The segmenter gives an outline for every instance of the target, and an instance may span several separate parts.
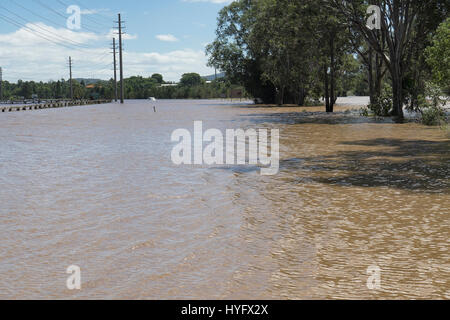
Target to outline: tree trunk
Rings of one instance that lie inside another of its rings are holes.
[[[326,112],[330,112],[330,104],[329,87],[328,70],[328,68],[326,64],[325,64],[324,68],[325,84],[325,96]]]
[[[403,110],[403,83],[402,74],[399,62],[393,62],[392,70],[393,96],[393,110],[392,115],[395,116],[399,116],[397,117],[402,118],[404,117]]]
[[[375,93],[373,93],[377,96],[380,96],[381,94],[382,83],[383,75],[383,69],[382,71],[383,65],[383,59],[377,52],[375,58],[376,67],[376,71],[375,88],[374,87]]]
[[[279,104],[282,105],[284,104],[284,102],[285,88],[286,87],[282,86],[281,93],[279,101]]]
[[[298,103],[299,106],[304,106],[305,102],[305,90],[304,88],[300,88],[299,90]]]
[[[368,80],[369,84],[370,102],[371,104],[375,103],[375,91],[374,87],[373,70],[373,49],[371,48],[369,48],[368,57],[369,62],[368,67]]]
[[[335,92],[336,83],[335,74],[335,55],[334,40],[334,36],[333,34],[330,38],[330,58],[331,62],[330,71],[331,84],[330,93],[330,104],[328,113],[329,112],[333,113],[334,109],[334,105],[336,101]]]

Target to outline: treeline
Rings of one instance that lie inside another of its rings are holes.
[[[146,77],[136,76],[124,79],[124,85],[125,99],[146,99],[150,97],[154,97],[158,99],[198,99],[229,98],[234,96],[236,91],[241,92],[243,98],[246,94],[244,89],[238,85],[234,85],[225,78],[218,79],[210,82],[205,81],[201,76],[195,73],[183,74],[179,84],[166,83],[161,74],[155,74],[150,77]],[[70,99],[70,82],[63,79],[58,81],[44,82],[25,81],[20,80],[16,83],[10,83],[7,81],[3,81],[3,95],[5,100],[30,99],[37,96],[37,99]],[[99,81],[94,84],[87,85],[82,81],[72,80],[73,94],[74,99],[115,99],[115,89],[114,80],[106,81]],[[118,90],[120,96],[120,84],[118,84]]]
[[[238,0],[225,7],[219,14],[216,40],[206,48],[210,65],[225,72],[233,82],[242,84],[250,94],[268,103],[294,103],[303,105],[310,99],[324,98],[327,112],[333,112],[337,97],[352,94],[369,93],[373,106],[379,106],[387,93],[391,102],[388,114],[403,117],[403,105],[413,109],[419,108],[430,81],[444,89],[448,89],[450,81],[448,77],[448,58],[450,54],[448,46],[448,21],[444,22],[448,16],[450,5],[449,0],[385,0],[381,1],[347,0]],[[444,35],[439,36],[439,25]],[[433,46],[442,45],[433,51]]]
[[[202,99],[225,98],[235,97],[234,92],[238,91],[242,91],[242,97],[246,95],[245,90],[239,85],[232,84],[227,78],[223,78],[208,82],[202,78],[198,73],[188,73],[183,75],[178,84],[164,82],[162,76],[158,74],[154,75],[150,78],[136,77],[125,79],[125,97],[128,99],[145,99],[149,97],[154,97],[158,99]]]
[[[7,81],[2,81],[3,95],[4,100],[15,100],[20,98],[31,99],[35,95],[41,98],[50,99],[64,99],[70,97],[70,83],[63,79],[58,81],[53,81],[45,83],[44,82],[24,81],[20,80],[16,83],[11,83]],[[80,84],[74,81],[74,85],[77,89]]]

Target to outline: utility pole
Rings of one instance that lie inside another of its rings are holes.
[[[115,38],[113,38],[113,50],[114,72],[114,78],[115,96],[115,102],[119,101],[118,100],[118,94],[117,77],[117,69],[116,52],[116,47]]]
[[[72,60],[70,56],[69,58],[69,62],[70,78],[70,99],[73,100],[73,91],[72,74]]]
[[[2,67],[0,67],[0,102],[3,101],[3,86],[2,71]]]
[[[118,22],[119,44],[119,49],[120,77],[120,88],[121,86],[120,95],[120,101],[122,105],[124,102],[124,87],[123,68],[123,51],[122,32],[122,24],[121,15],[119,12],[118,17]]]

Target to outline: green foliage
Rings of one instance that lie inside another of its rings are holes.
[[[418,96],[418,110],[422,116],[422,123],[426,125],[433,126],[441,125],[446,123],[447,117],[444,109],[443,108],[447,101],[441,98],[442,92],[437,84],[431,83],[427,83],[426,86],[425,93]]]
[[[56,81],[51,81],[47,83],[42,82],[28,81],[25,82],[19,79],[17,83],[11,83],[7,81],[2,81],[3,87],[3,96],[5,100],[16,100],[24,98],[27,99],[31,99],[34,94],[38,95],[39,98],[60,99],[65,98],[69,98],[70,94],[70,86],[69,81],[62,80]],[[75,93],[80,94],[78,90],[78,82],[74,80],[73,82]]]
[[[182,86],[189,87],[193,87],[201,85],[205,82],[199,74],[195,73],[185,73],[187,74],[183,74],[181,79],[180,81],[180,85]]]
[[[344,97],[349,95],[364,96],[369,95],[369,91],[368,84],[364,80],[367,76],[366,72],[364,72],[363,67],[360,61],[352,54],[347,54],[342,57],[342,67],[339,71],[339,75],[337,85],[337,89],[339,96]]]
[[[330,70],[326,76],[330,79],[328,89],[335,98],[337,94],[346,95],[357,91],[357,82],[362,79],[364,70],[360,66],[361,64],[350,51],[349,32],[340,13],[332,7],[328,1],[257,0],[259,1],[238,0],[221,10],[219,14],[216,40],[206,48],[210,65],[225,72],[234,81],[243,85],[249,93],[267,103],[283,103],[304,105],[309,97],[316,99],[324,97],[326,70]]]
[[[435,107],[431,106],[431,107],[424,109],[422,113],[422,123],[425,125],[431,126],[435,126],[442,125],[446,123],[447,119],[445,111],[441,108],[439,107]]]
[[[376,116],[381,117],[385,117],[389,116],[389,114],[393,107],[392,93],[392,89],[389,87],[384,87],[381,94],[378,96],[374,97],[374,101],[370,104],[369,103],[368,109]]]
[[[370,110],[366,107],[362,107],[359,111],[360,116],[365,117],[369,117],[370,113]]]
[[[161,74],[154,74],[150,77],[156,81],[156,83],[161,84],[165,83],[164,82],[163,77]]]
[[[146,99],[150,97],[155,97],[158,99],[201,99],[230,98],[232,89],[241,89],[243,88],[232,84],[225,78],[219,79],[207,84],[198,74],[191,74],[195,76],[184,77],[189,85],[162,86],[159,82],[162,78],[158,74],[148,78],[137,76],[124,79],[126,99]],[[30,99],[33,94],[37,94],[39,99],[68,99],[70,96],[70,82],[63,80],[48,83],[24,82],[19,80],[17,84],[10,83],[6,81],[3,82],[4,95],[4,99],[9,100],[15,97],[16,99],[23,98]],[[86,86],[83,81],[81,83],[75,80],[73,82],[74,99],[114,99],[115,94],[114,83],[112,79],[108,81],[102,81]],[[248,96],[244,89],[244,97]]]
[[[433,39],[432,45],[426,49],[427,63],[432,68],[433,81],[443,89],[450,89],[450,18],[447,18],[439,27]]]

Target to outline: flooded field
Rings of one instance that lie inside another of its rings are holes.
[[[344,111],[356,107],[350,103],[339,105],[334,115],[322,114],[323,108],[265,108],[238,102],[210,101],[128,101],[124,106],[114,104],[0,114],[0,298],[25,299],[300,299],[414,299],[427,298],[450,299],[450,141],[445,131],[412,123],[401,124],[359,117],[357,112]],[[205,128],[230,129],[266,128],[280,130],[280,173],[273,176],[263,176],[251,166],[212,167],[202,166],[175,166],[171,160],[171,133],[178,128],[192,129],[196,120],[202,120]],[[82,290],[70,292],[66,287],[66,268],[71,265],[81,266]],[[381,287],[377,290],[367,289],[367,269],[372,266],[380,267]]]

